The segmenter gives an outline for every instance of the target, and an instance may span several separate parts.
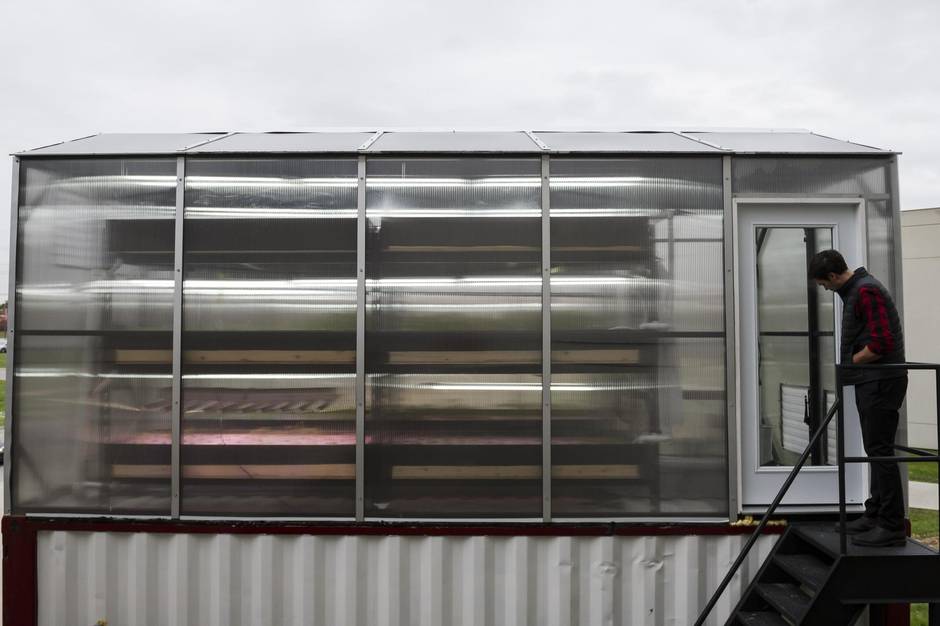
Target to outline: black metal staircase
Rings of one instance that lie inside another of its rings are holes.
[[[867,548],[850,545],[846,554],[840,554],[839,534],[832,523],[816,524],[807,523],[791,525],[779,540],[733,612],[728,624],[753,626],[796,624],[836,626],[842,624],[853,624],[867,604],[920,602],[937,602],[940,598],[940,558],[935,551],[910,538],[904,546],[887,548]]]
[[[867,462],[889,459],[861,457],[845,457],[843,436],[844,422],[841,370],[851,368],[881,368],[934,370],[940,393],[940,365],[907,363],[895,365],[837,365],[837,400],[809,442],[805,450],[730,570],[699,616],[694,626],[702,625],[781,501],[833,417],[838,414],[838,451],[840,514],[839,523],[797,523],[790,525],[778,541],[727,620],[726,626],[834,626],[854,624],[865,607],[901,603],[930,603],[929,626],[940,626],[940,553],[912,539],[899,547],[873,548],[848,545],[845,532],[845,463],[850,462]],[[896,449],[917,455],[913,457],[888,457],[893,462],[940,462],[940,457],[912,448],[896,445]]]

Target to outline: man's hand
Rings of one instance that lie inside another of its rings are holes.
[[[881,358],[881,356],[873,352],[866,345],[862,350],[854,354],[852,358],[853,364],[864,364],[876,361]]]

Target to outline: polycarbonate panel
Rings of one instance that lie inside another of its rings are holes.
[[[540,161],[536,159],[436,159],[369,159],[367,180],[366,457],[366,515],[372,517],[522,517],[539,515],[541,507],[541,280]]]
[[[386,132],[367,150],[371,152],[397,151],[395,152],[524,152],[537,153],[541,151],[540,147],[522,131],[512,132]]]
[[[353,517],[355,489],[355,415],[357,159],[258,159],[188,158],[187,162],[183,304],[183,357],[182,514]]]
[[[367,132],[338,132],[286,133],[237,133],[205,144],[188,151],[191,154],[206,153],[297,152],[354,152],[375,134]]]
[[[552,417],[552,517],[714,515],[727,510],[726,448],[724,380],[724,335],[721,159],[710,158],[556,159],[551,161]]]
[[[323,626],[521,626],[691,625],[747,540],[748,534],[578,537],[484,536],[470,537],[132,533],[40,531],[37,540],[38,625],[43,626],[72,626],[106,619],[109,624],[163,626],[218,624],[269,626],[273,624]],[[724,624],[747,585],[770,554],[779,536],[762,534],[706,622],[708,626]]]
[[[13,498],[16,513],[170,514],[170,432],[171,376],[168,357],[165,364],[140,362],[132,354],[157,349],[169,354],[172,344],[170,334],[154,339],[145,350],[134,350],[135,335],[53,336],[21,335],[17,338],[14,380],[16,414]]]
[[[89,156],[149,155],[172,154],[203,142],[223,136],[224,133],[176,133],[110,133],[96,135],[27,151],[20,154],[32,156],[84,155]]]
[[[74,159],[70,160],[24,160],[21,165],[17,276],[17,331],[54,331],[58,332],[172,330],[173,255],[173,227],[176,182],[174,159]]]
[[[868,196],[888,193],[890,158],[814,157],[801,158],[795,157],[735,157],[732,161],[732,185],[734,194],[836,194]]]
[[[718,153],[720,150],[673,132],[550,132],[538,131],[534,134],[553,152],[671,152]]]
[[[774,153],[877,153],[885,151],[877,148],[827,137],[808,132],[752,132],[739,131],[735,132],[688,132],[684,134],[699,138],[724,149],[739,152]]]
[[[895,258],[896,247],[898,243],[895,234],[894,220],[890,202],[886,200],[867,200],[868,253],[867,268],[872,275],[876,277],[893,293],[896,286],[895,278],[898,274]]]
[[[827,194],[856,195],[864,197],[867,217],[868,253],[868,269],[892,291],[895,287],[899,270],[895,262],[895,248],[898,244],[894,226],[891,196],[897,193],[890,185],[891,158],[883,158],[806,158],[734,157],[733,162],[733,190],[735,194],[761,193],[766,194],[805,194],[810,196]]]
[[[176,179],[174,159],[74,159],[70,160],[24,160],[21,165],[16,300],[17,335],[12,390],[16,415],[13,499],[16,512],[73,512],[119,514],[169,514],[170,353],[172,348],[173,236]],[[146,432],[155,438],[128,447],[127,440]],[[128,462],[146,466],[145,472],[127,473]]]

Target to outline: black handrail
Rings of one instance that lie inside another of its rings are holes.
[[[873,363],[869,364],[836,364],[836,377],[837,399],[812,437],[797,463],[793,468],[778,493],[719,586],[713,594],[695,622],[693,626],[702,626],[713,608],[747,555],[805,463],[816,443],[831,421],[834,414],[838,414],[837,425],[837,447],[839,486],[839,508],[840,554],[844,556],[847,552],[845,481],[845,463],[882,461],[897,462],[940,462],[940,456],[920,449],[897,445],[893,448],[917,455],[913,457],[845,457],[844,444],[844,407],[842,371],[853,369],[891,369],[916,370],[933,370],[935,374],[937,395],[937,418],[938,440],[940,442],[940,364],[916,363],[882,364]]]
[[[736,572],[745,559],[772,515],[780,503],[806,461],[817,442],[840,407],[841,397],[835,402],[818,428],[811,438],[797,463],[796,463],[773,501],[738,556],[719,586],[713,594],[697,619],[693,626],[702,626]]]
[[[856,463],[890,462],[897,463],[922,462],[937,462],[940,468],[940,455],[932,455],[929,451],[898,445],[891,446],[896,450],[901,450],[917,456],[911,457],[894,456],[890,457],[844,457],[844,422],[843,391],[845,384],[843,380],[843,372],[847,370],[916,370],[932,370],[935,374],[935,389],[937,393],[937,418],[938,442],[940,442],[940,364],[906,362],[893,364],[872,363],[864,364],[837,364],[836,370],[837,404],[840,408],[838,412],[838,441],[839,507],[840,556],[847,554],[845,483],[845,463]],[[938,496],[940,496],[940,484],[938,484]]]

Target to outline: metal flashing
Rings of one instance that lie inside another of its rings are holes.
[[[161,133],[98,134],[15,153],[19,156],[86,156],[173,155],[184,153],[438,153],[446,154],[619,153],[681,154],[692,153],[788,154],[801,155],[889,155],[898,153],[857,142],[842,140],[802,129],[717,129],[585,130],[467,131],[411,130],[334,130],[330,131],[247,133],[234,131],[225,133]]]
[[[547,151],[551,149],[532,131],[524,131],[527,136],[542,150]]]
[[[225,139],[239,133],[235,132],[227,132],[225,134],[207,139],[191,145],[185,147],[179,152],[186,152],[205,145],[211,143],[221,140]]]
[[[358,151],[366,151],[383,135],[385,131],[378,131],[371,136],[371,137],[358,147]]]

